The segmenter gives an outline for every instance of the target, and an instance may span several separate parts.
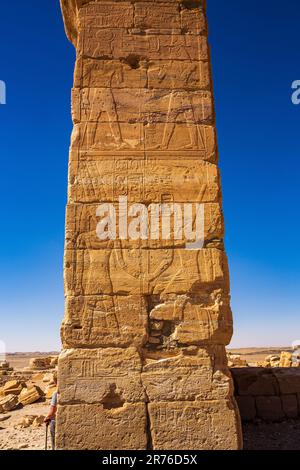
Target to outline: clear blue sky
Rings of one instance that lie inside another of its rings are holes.
[[[220,156],[227,233],[226,244],[230,262],[232,289],[232,304],[235,320],[234,346],[287,345],[300,337],[300,272],[299,237],[300,107],[291,104],[291,83],[300,78],[299,24],[300,0],[272,0],[232,1],[208,0],[208,12],[214,76]],[[1,192],[0,247],[0,338],[6,342],[8,351],[59,349],[59,326],[63,316],[63,294],[62,267],[64,228],[64,210],[66,201],[68,148],[71,129],[70,110],[70,92],[75,54],[72,46],[65,37],[58,0],[17,0],[1,4],[0,55],[0,79],[7,83],[7,106],[0,106]]]

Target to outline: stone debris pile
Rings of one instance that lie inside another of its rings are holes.
[[[244,359],[242,359],[241,355],[235,354],[229,353],[231,352],[227,352],[228,366],[228,367],[232,368],[233,367],[247,367],[248,365],[247,361]]]
[[[57,389],[53,372],[33,374],[30,381],[20,380],[8,380],[5,384],[0,387],[0,413],[5,413],[16,409],[17,408],[22,407],[44,400],[50,400],[53,394]]]
[[[47,357],[39,357],[31,358],[29,362],[29,367],[25,368],[25,370],[39,370],[52,369],[56,367],[58,362],[58,357],[56,356],[49,356]]]
[[[7,375],[13,371],[13,370],[12,366],[11,368],[9,362],[5,361],[1,361],[3,362],[0,362],[0,377],[1,375],[3,376]]]
[[[18,428],[27,428],[31,426],[34,427],[40,427],[44,422],[45,416],[41,415],[24,415],[26,416],[22,417],[15,427]]]
[[[285,352],[287,351],[282,351],[280,355],[268,355],[265,359],[265,360],[261,365],[262,367],[267,368],[277,368],[300,367],[300,362],[297,353]]]

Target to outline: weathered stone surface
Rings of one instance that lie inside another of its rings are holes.
[[[292,367],[292,357],[293,359],[292,353],[288,352],[282,351],[280,357],[279,367]]]
[[[62,327],[62,337],[64,348],[83,347],[106,347],[108,346],[123,347],[132,345],[141,346],[146,343],[147,335],[147,308],[145,300],[139,296],[125,296],[100,295],[96,296],[86,296],[68,297],[66,301],[66,312],[64,321]]]
[[[299,415],[298,403],[297,396],[295,395],[283,395],[281,398],[283,411],[286,417],[290,419],[297,418]]]
[[[97,241],[97,245],[90,245],[87,249],[65,250],[65,290],[67,295],[134,295],[141,294],[146,295],[181,294],[191,291],[196,293],[204,289],[215,288],[223,286],[227,287],[228,273],[227,259],[223,251],[215,249],[203,249],[197,252],[186,250],[159,249],[155,250],[131,249],[110,248],[106,249],[106,242],[102,242],[105,248],[101,249],[101,241]]]
[[[236,388],[238,394],[242,396],[249,396],[247,395],[257,396],[262,395],[267,396],[278,395],[279,389],[278,383],[275,376],[273,374],[272,370],[268,370],[261,368],[250,368],[243,368],[231,369],[235,384]]]
[[[190,237],[189,232],[185,233],[183,225],[184,209],[180,204],[166,204],[164,208],[157,205],[153,208],[153,214],[150,210],[145,217],[145,233],[149,233],[149,237],[142,239],[138,236],[141,231],[141,226],[139,225],[137,231],[136,239],[131,238],[131,224],[135,219],[128,210],[126,201],[126,215],[123,214],[124,208],[124,203],[120,202],[114,205],[114,215],[110,213],[110,209],[107,207],[100,208],[99,204],[71,204],[67,206],[66,218],[66,222],[68,229],[66,239],[66,249],[84,249],[88,247],[99,247],[100,249],[111,248],[111,239],[100,240],[98,229],[108,234],[110,227],[115,231],[118,236],[124,229],[124,225],[126,230],[125,238],[122,242],[122,249],[139,248],[148,249],[165,248],[184,248],[190,243],[195,242],[195,237]],[[223,217],[220,205],[216,203],[208,203],[196,207],[190,202],[191,212],[195,215],[197,210],[201,211],[203,218],[203,239],[208,243],[222,239],[224,231],[223,224]],[[163,227],[168,227],[168,237],[162,239],[161,235]],[[103,217],[108,217],[111,214],[111,225],[109,226],[105,220],[101,226]],[[191,228],[194,234],[197,227],[194,219]],[[180,230],[177,230],[178,225],[175,221],[176,216],[180,222]],[[218,247],[220,243],[216,242]],[[97,212],[101,210],[100,214]]]
[[[149,413],[153,446],[157,450],[176,450],[180,449],[195,450],[234,450],[241,446],[236,430],[240,428],[240,424],[237,419],[236,414],[236,406],[233,402],[223,401],[213,401],[173,402],[149,403]]]
[[[81,90],[75,87],[72,91],[72,116],[74,124],[82,122],[94,122],[98,124],[107,123],[125,123],[129,122],[134,123],[164,123],[199,124],[211,124],[213,117],[213,106],[211,93],[207,91],[194,91],[192,95],[187,91],[151,90],[136,88],[123,89],[101,88],[85,88]]]
[[[89,349],[65,350],[61,356],[59,362],[59,377],[60,403],[65,404],[76,402],[81,402],[93,404],[101,404],[105,407],[117,408],[122,407],[124,403],[135,403],[147,401],[144,391],[141,379],[142,362],[136,348],[119,349],[121,348],[105,348],[103,349]]]
[[[262,419],[269,421],[278,421],[282,420],[285,416],[282,406],[281,400],[279,396],[256,396],[256,402],[257,416]]]
[[[71,161],[69,167],[69,201],[89,203],[119,202],[120,197],[127,197],[129,203],[161,203],[171,201],[175,203],[207,203],[218,202],[220,198],[219,175],[216,165],[202,161],[197,158],[182,158],[171,155],[164,157],[158,155],[146,157],[142,156],[130,157],[118,155],[114,156],[90,155],[95,160],[77,161]]]
[[[147,84],[147,62],[143,61],[133,62],[139,60],[132,57],[132,64],[130,61],[109,60],[99,60],[91,58],[86,58],[80,57],[76,62],[74,77],[74,88],[128,88],[146,88]],[[202,67],[198,66],[197,72],[202,73],[204,83],[205,81],[205,66]],[[199,75],[193,70],[193,79],[195,83],[198,83]],[[131,67],[136,63],[137,68]],[[150,69],[149,71],[149,81],[150,79]],[[156,88],[161,88],[157,86]]]
[[[280,355],[270,355],[266,357],[264,363],[261,365],[266,368],[270,367],[271,368],[278,368],[280,365]]]
[[[101,28],[101,21],[106,22],[103,13],[104,9],[103,7],[97,11],[98,5],[102,3],[102,0],[60,0],[62,10],[64,19],[66,33],[71,42],[76,46],[78,41],[78,18],[80,11],[84,11],[86,15],[90,12],[93,12],[93,15],[101,18],[97,25]],[[181,27],[183,33],[192,32],[200,33],[203,29],[203,22],[205,18],[203,14],[206,2],[203,0],[194,0],[192,3],[192,12],[190,12],[190,3],[182,0],[173,0],[169,1],[163,0],[156,0],[155,4],[168,4],[172,6],[173,2],[178,5],[177,9],[181,12]],[[114,22],[107,26],[115,26],[116,19],[121,21],[117,12],[111,9],[110,15],[110,19],[114,18]],[[142,1],[145,6],[148,4],[154,5],[153,0],[132,0],[135,5]],[[128,12],[130,17],[132,11],[127,1],[127,3],[129,10]],[[108,4],[110,5],[115,2],[109,2]],[[93,3],[93,5],[88,5],[89,3]],[[117,0],[117,4],[121,3]],[[123,23],[118,23],[119,25]]]
[[[160,353],[154,354],[148,353],[144,359],[143,371],[141,375],[142,382],[147,396],[150,402],[176,402],[226,399],[232,394],[232,383],[230,375],[226,367],[225,355],[224,348],[217,347],[207,349],[201,348],[190,351],[189,349],[169,352],[164,354]]]
[[[243,422],[253,421],[256,417],[256,413],[255,398],[252,396],[237,396],[236,399],[240,414]]]
[[[0,397],[0,413],[2,413],[14,410],[18,405],[18,399],[17,395],[14,394],[10,394],[4,397]]]
[[[1,388],[1,392],[2,390],[4,396],[10,395],[11,394],[15,395],[19,395],[24,387],[25,387],[25,384],[23,382],[16,380],[10,380],[12,381],[7,381],[3,387]]]
[[[124,2],[107,1],[103,2],[100,2],[80,8],[78,12],[79,22],[86,28],[94,27],[98,29],[104,29],[113,27],[116,28],[132,28],[134,25],[134,6],[129,2]]]
[[[23,406],[28,405],[34,403],[40,399],[43,394],[40,388],[34,385],[27,388],[23,388],[18,398],[19,398],[19,404],[20,402]]]
[[[10,365],[8,361],[4,361],[0,363],[0,371],[12,371],[13,369],[14,368],[10,367]]]
[[[116,408],[106,408],[101,404],[83,404],[60,406],[58,407],[57,422],[57,434],[56,438],[57,446],[57,450],[62,449],[75,450],[79,449],[86,450],[145,450],[147,446],[146,421],[146,405],[143,403],[125,403],[121,406]]]
[[[280,393],[284,395],[287,394],[300,394],[300,369],[296,368],[287,368],[285,369],[282,368],[278,369],[274,369],[273,373],[279,385]]]
[[[175,301],[170,299],[157,305],[150,313],[150,319],[166,322],[172,325],[172,330],[170,334],[169,339],[179,344],[202,344],[206,343],[225,344],[229,344],[232,334],[232,316],[229,304],[229,299],[224,298],[221,290],[216,289],[211,292],[209,296],[192,297],[184,296],[177,296]]]
[[[136,28],[147,29],[159,29],[157,30],[177,29],[177,30],[181,28],[181,22],[179,5],[175,3],[170,3],[159,4],[154,2],[150,2],[146,3],[141,2],[136,4],[135,9],[135,19],[134,23]]]
[[[47,369],[55,367],[55,361],[53,362],[52,360],[54,359],[50,356],[48,357],[43,357],[31,358],[29,362],[29,369],[36,370],[34,369],[40,370]]]
[[[25,415],[25,416],[21,418],[21,419],[16,425],[17,428],[22,428],[20,429],[31,427],[29,426],[36,427],[41,427],[44,422],[45,416],[39,415],[41,416],[35,415]]]
[[[86,122],[81,124],[75,124],[71,140],[71,149],[73,150],[69,157],[71,161],[81,160],[84,161],[97,159],[102,156],[107,155],[115,157],[118,151],[119,158],[126,157],[157,157],[159,152],[160,157],[175,157],[188,160],[192,157],[212,162],[216,162],[216,145],[214,129],[210,126],[199,125],[195,124],[190,125],[178,123],[149,123],[145,125],[141,123],[130,123],[128,124],[111,122],[99,124]]]
[[[133,55],[135,56],[146,57],[150,60],[180,60],[184,61],[199,60],[208,60],[208,48],[206,36],[181,34],[175,33],[170,35],[166,34],[149,33],[145,35],[141,34],[139,30],[135,34],[126,30],[114,29],[104,29],[96,27],[87,27],[79,37],[77,50],[79,56],[86,56],[101,59],[101,58],[110,59],[116,58],[125,59]]]
[[[162,88],[187,89],[208,89],[210,85],[210,77],[209,62],[205,61],[181,61],[177,60],[165,61],[151,61],[147,69],[147,76],[149,88],[153,88],[158,89]]]
[[[231,367],[248,367],[248,364],[246,360],[244,359],[242,359],[241,355],[232,354],[231,352],[227,353],[228,362],[228,366]]]
[[[233,382],[230,375],[224,346],[229,343],[232,335],[228,266],[223,241],[224,233],[213,98],[204,0],[118,0],[113,1],[61,0],[66,32],[76,47],[76,61],[72,99],[73,132],[71,137],[65,247],[65,280],[66,310],[61,332],[63,347],[58,366],[57,449],[237,449],[241,447],[241,432],[238,410],[233,397]]]

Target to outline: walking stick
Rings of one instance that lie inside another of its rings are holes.
[[[47,451],[48,436],[48,423],[46,424],[46,428],[45,443],[45,450]]]

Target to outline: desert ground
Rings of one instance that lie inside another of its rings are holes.
[[[45,427],[42,423],[42,417],[46,416],[49,408],[50,398],[42,395],[36,402],[24,406],[20,405],[14,410],[0,413],[0,450],[43,450],[45,446]],[[244,448],[248,450],[300,450],[300,419],[286,420],[279,423],[268,423],[257,420],[257,422],[243,424]],[[7,375],[0,376],[0,387],[11,380],[25,381],[27,386],[34,385],[46,393],[49,386],[49,376],[45,382],[45,376],[51,374],[51,370],[30,370],[29,363],[32,358],[56,357],[57,352],[44,353],[34,352],[32,353],[15,353],[6,355],[6,360],[14,370]],[[263,362],[267,355],[279,355],[281,351],[291,351],[287,347],[277,348],[261,348],[229,349],[228,352],[232,355],[238,355],[250,365]],[[26,426],[26,419],[32,421],[34,416],[36,418],[33,424]],[[48,449],[51,448],[49,434],[48,436]]]
[[[241,359],[245,359],[248,364],[254,364],[263,362],[267,356],[274,355],[280,355],[281,351],[292,352],[292,348],[283,346],[281,347],[276,347],[250,348],[246,348],[236,349],[228,348],[228,352],[234,355],[240,355]]]

